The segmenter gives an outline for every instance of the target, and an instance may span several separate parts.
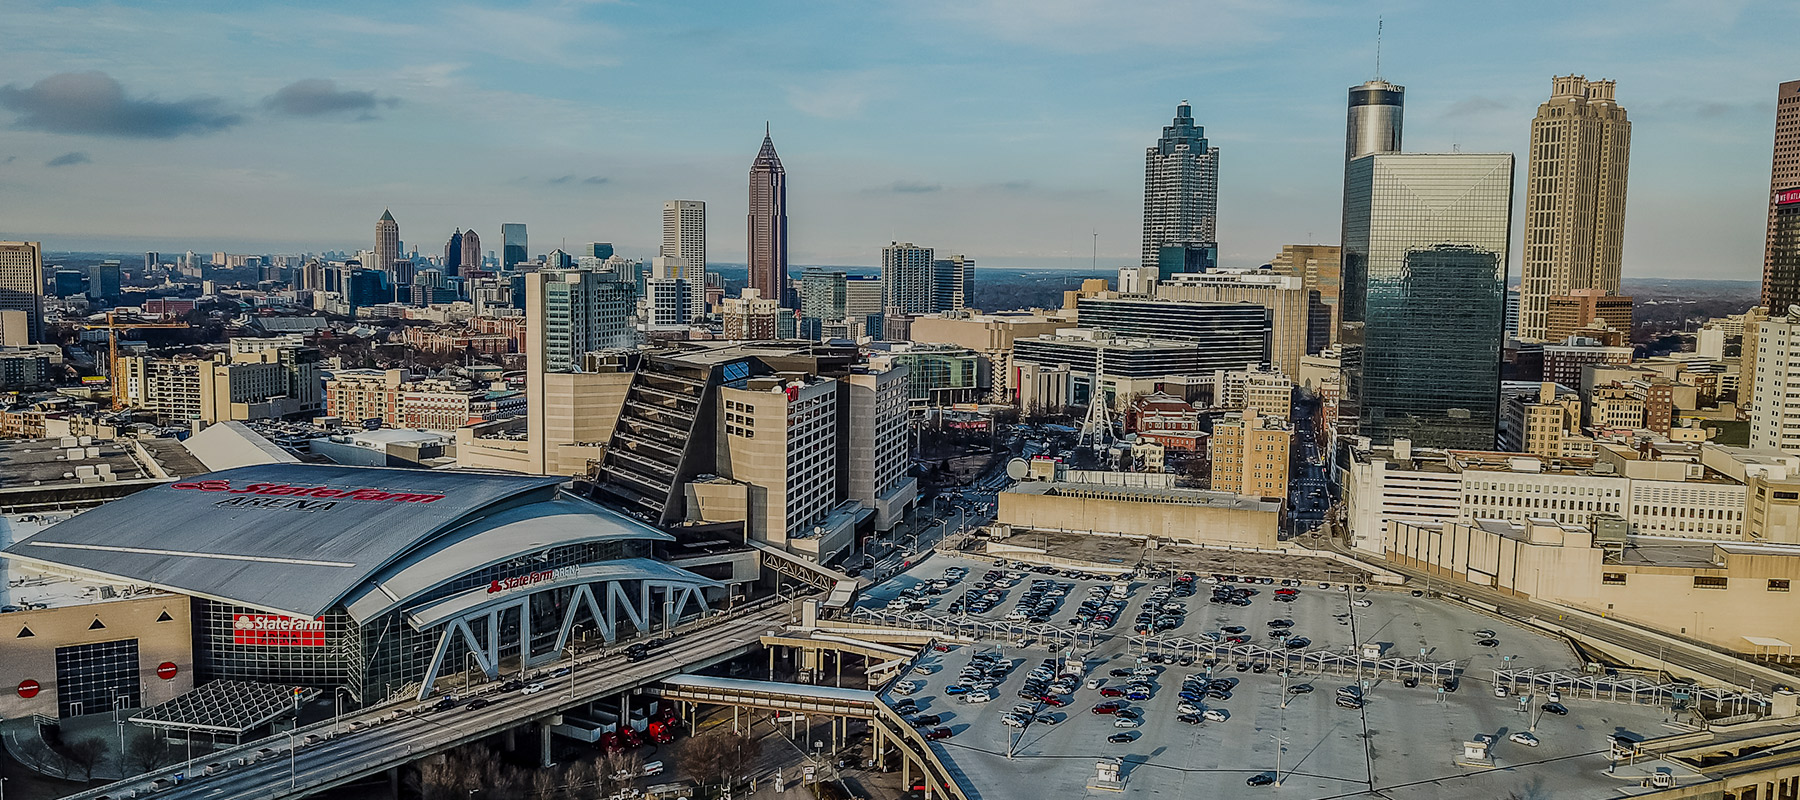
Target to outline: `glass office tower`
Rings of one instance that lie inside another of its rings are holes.
[[[1339,413],[1378,446],[1403,437],[1422,447],[1493,449],[1496,441],[1500,358],[1504,337],[1505,295],[1514,163],[1512,154],[1417,154],[1385,153],[1354,159],[1347,170],[1343,239],[1344,398]]]
[[[503,223],[501,228],[502,234],[502,270],[511,270],[518,264],[529,261],[527,227],[525,223]]]

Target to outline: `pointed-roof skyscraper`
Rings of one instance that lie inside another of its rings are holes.
[[[399,259],[400,249],[399,227],[390,212],[384,209],[384,213],[378,221],[375,231],[374,264],[363,265],[367,268],[388,271],[392,270],[394,262]]]
[[[788,239],[786,209],[785,170],[775,149],[766,124],[765,138],[750,170],[747,257],[749,287],[759,290],[762,297],[779,299],[784,308],[792,305],[788,290]]]

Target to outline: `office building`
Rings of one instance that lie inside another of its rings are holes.
[[[206,357],[123,356],[119,359],[122,394],[127,405],[153,414],[160,424],[184,425],[197,421],[209,424],[231,420],[290,419],[316,416],[324,407],[321,369],[322,353],[314,347],[295,346],[291,340],[276,348],[238,347],[235,339],[231,351]]]
[[[401,259],[400,250],[401,242],[398,224],[389,210],[384,209],[384,213],[377,222],[375,228],[375,238],[374,255],[367,267],[387,271],[394,269],[395,263]]]
[[[88,266],[87,271],[87,295],[94,300],[112,301],[117,300],[121,295],[121,264],[115,260],[109,260]]]
[[[1240,370],[1256,364],[1231,355],[1228,349],[1215,350],[1188,340],[1126,336],[1102,329],[1068,328],[1053,334],[1015,340],[1010,360],[1020,408],[1058,412],[1070,405],[1084,405],[1097,396],[1122,411],[1131,397],[1167,389],[1173,384],[1211,382],[1219,370]],[[1032,385],[1046,369],[1061,371],[1068,377],[1045,384]]]
[[[1155,299],[1209,303],[1253,303],[1269,311],[1270,337],[1270,365],[1284,372],[1295,375],[1304,356],[1318,353],[1329,345],[1332,311],[1316,289],[1306,286],[1304,279],[1296,276],[1272,275],[1260,270],[1253,272],[1220,272],[1174,275],[1155,286]]]
[[[663,238],[660,254],[665,260],[663,273],[655,277],[685,281],[689,289],[686,293],[687,310],[684,315],[686,320],[703,318],[706,314],[706,298],[703,290],[707,252],[706,231],[706,207],[703,201],[676,200],[665,202],[663,208]]]
[[[1289,457],[1294,431],[1284,420],[1262,416],[1253,409],[1246,409],[1240,413],[1214,423],[1211,441],[1211,489],[1240,495],[1285,501],[1288,491]]]
[[[933,314],[937,295],[935,290],[938,273],[932,248],[917,246],[910,242],[892,242],[883,249],[881,274],[884,308],[893,308],[909,315]]]
[[[1800,305],[1800,80],[1780,83],[1778,89],[1768,212],[1761,305],[1774,314],[1784,314],[1789,306]]]
[[[530,261],[527,227],[525,223],[503,223],[501,228],[502,242],[502,270],[511,270],[520,264]]]
[[[87,288],[87,274],[80,270],[70,269],[58,269],[51,275],[51,295],[60,298],[68,298],[84,294]]]
[[[1568,296],[1579,290],[1596,290],[1609,295],[1619,291],[1631,127],[1624,109],[1615,104],[1613,81],[1588,81],[1581,75],[1554,76],[1552,97],[1540,106],[1531,126],[1525,205],[1519,337],[1527,340],[1557,341],[1550,331],[1549,298]]]
[[[1218,268],[1218,248],[1216,243],[1208,242],[1165,242],[1159,246],[1157,259],[1153,268],[1163,277],[1180,274],[1208,272]]]
[[[844,320],[847,315],[847,274],[842,271],[827,270],[817,267],[806,267],[802,273],[799,303],[801,315],[804,320],[813,320],[825,323]]]
[[[27,315],[28,338],[30,342],[41,342],[43,335],[43,298],[45,282],[41,246],[39,242],[0,241],[0,311],[9,310],[24,311]]]
[[[1526,382],[1505,384],[1502,388],[1501,417],[1499,427],[1499,446],[1503,451],[1527,453],[1546,459],[1593,457],[1594,441],[1582,433],[1583,412],[1581,394],[1548,381],[1534,384]]]
[[[1498,419],[1499,369],[1504,333],[1504,295],[1512,195],[1513,156],[1509,154],[1387,154],[1367,155],[1351,161],[1344,213],[1343,361],[1346,378],[1339,414],[1354,415],[1357,433],[1381,445],[1403,437],[1419,445],[1486,449],[1494,447]]]
[[[676,260],[659,257],[653,260],[652,277],[646,279],[642,314],[645,332],[665,334],[679,334],[682,339],[695,320],[695,295],[700,294],[702,306],[705,299],[687,280],[668,276],[679,273],[682,269],[667,262]]]
[[[1328,344],[1335,344],[1341,322],[1339,311],[1341,292],[1341,247],[1324,245],[1283,245],[1281,252],[1270,261],[1270,271],[1278,275],[1302,278],[1304,287],[1318,293],[1319,299],[1328,309],[1330,316]]]
[[[1205,137],[1204,128],[1195,124],[1189,103],[1184,101],[1178,105],[1172,124],[1164,127],[1160,139],[1146,151],[1144,190],[1143,245],[1140,266],[1151,267],[1160,265],[1162,246],[1173,243],[1217,243],[1216,226],[1219,149],[1210,145]]]
[[[1557,295],[1544,298],[1546,313],[1545,342],[1560,342],[1595,327],[1615,330],[1627,337],[1631,334],[1633,297],[1609,294],[1604,288],[1575,289],[1566,295]]]
[[[1101,295],[1077,300],[1078,319],[1082,328],[1105,330],[1126,336],[1197,343],[1197,356],[1213,370],[1237,370],[1269,363],[1273,312],[1254,302],[1205,302],[1182,300],[1145,299]]]
[[[1620,366],[1630,364],[1635,353],[1634,348],[1627,346],[1608,346],[1599,344],[1596,340],[1577,338],[1558,344],[1547,344],[1542,346],[1542,380],[1568,387],[1583,387],[1583,373],[1589,367]]]
[[[614,273],[569,270],[535,272],[525,275],[526,330],[532,338],[526,351],[543,360],[543,369],[554,372],[579,369],[584,354],[594,351],[631,348],[637,341],[631,312],[635,305],[635,288]]]
[[[459,228],[447,241],[444,248],[443,258],[439,264],[439,268],[449,275],[456,275],[461,266],[464,249],[462,244],[463,234]]]
[[[1800,454],[1800,318],[1791,313],[1777,313],[1755,325],[1756,350],[1754,394],[1750,396],[1750,444],[1751,448]],[[1746,346],[1751,335],[1746,332]]]
[[[786,210],[785,171],[766,128],[765,138],[750,170],[747,256],[748,287],[758,291],[761,297],[783,306],[788,286],[788,230]]]
[[[1018,401],[1018,392],[1012,360],[1014,344],[1019,340],[1050,334],[1075,325],[1074,315],[1057,312],[1023,311],[981,314],[966,312],[922,316],[912,320],[908,338],[914,342],[958,345],[981,354],[988,375],[989,401],[1010,403]]]
[[[484,264],[479,235],[471,229],[462,233],[460,265],[461,272],[452,272],[451,275],[463,275],[468,271],[481,270]]]
[[[902,365],[871,365],[855,368],[840,380],[841,391],[848,394],[847,410],[840,418],[845,444],[844,497],[874,511],[875,530],[892,530],[913,502],[917,481],[908,477],[910,433],[908,426],[912,376],[911,369]]]
[[[955,404],[981,402],[987,390],[985,364],[982,356],[969,348],[947,344],[927,344],[908,342],[871,342],[864,347],[870,366],[879,369],[904,366],[908,376],[908,398],[911,409],[944,408]]]
[[[961,310],[965,308],[968,300],[975,267],[974,259],[960,254],[933,261],[931,288],[932,300],[930,313]]]
[[[1294,383],[1290,377],[1276,369],[1248,369],[1244,370],[1221,371],[1215,374],[1214,407],[1231,410],[1253,410],[1263,417],[1284,420],[1289,418],[1292,412]]]
[[[745,288],[738,298],[723,298],[720,304],[720,313],[724,340],[767,340],[777,338],[778,318],[784,310],[776,300],[763,297],[761,291],[755,288]]]
[[[845,318],[851,328],[864,331],[859,335],[878,336],[882,333],[882,316],[884,312],[884,285],[880,276],[870,275],[848,275],[845,280]]]

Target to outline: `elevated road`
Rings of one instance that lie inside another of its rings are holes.
[[[172,780],[173,773],[186,772],[186,780],[154,795],[159,798],[222,798],[264,800],[315,795],[429,755],[532,721],[545,720],[576,706],[732,658],[758,647],[762,634],[779,629],[793,620],[788,602],[735,617],[712,618],[677,630],[675,638],[643,661],[629,662],[622,653],[609,653],[576,661],[571,675],[545,680],[546,689],[534,694],[499,691],[497,682],[468,696],[487,698],[490,704],[475,710],[465,705],[442,711],[430,710],[431,704],[393,703],[341,718],[341,734],[330,736],[335,724],[327,722],[253,742],[196,761],[191,770],[173,767],[72,796],[85,799],[126,796],[126,790],[147,788],[156,779]],[[209,764],[227,765],[214,775],[201,775]],[[310,744],[302,744],[311,735],[325,738]]]

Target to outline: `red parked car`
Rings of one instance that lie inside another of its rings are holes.
[[[1102,687],[1099,692],[1102,697],[1121,697],[1125,696],[1125,692],[1121,689],[1112,687]]]
[[[950,728],[939,726],[923,732],[924,737],[930,740],[940,740],[949,738],[953,735]]]
[[[1092,709],[1092,713],[1099,714],[1112,714],[1125,705],[1123,703],[1113,702],[1107,702],[1095,705]]]
[[[1063,707],[1069,705],[1070,700],[1054,695],[1047,695],[1042,698],[1042,702],[1053,707]]]

